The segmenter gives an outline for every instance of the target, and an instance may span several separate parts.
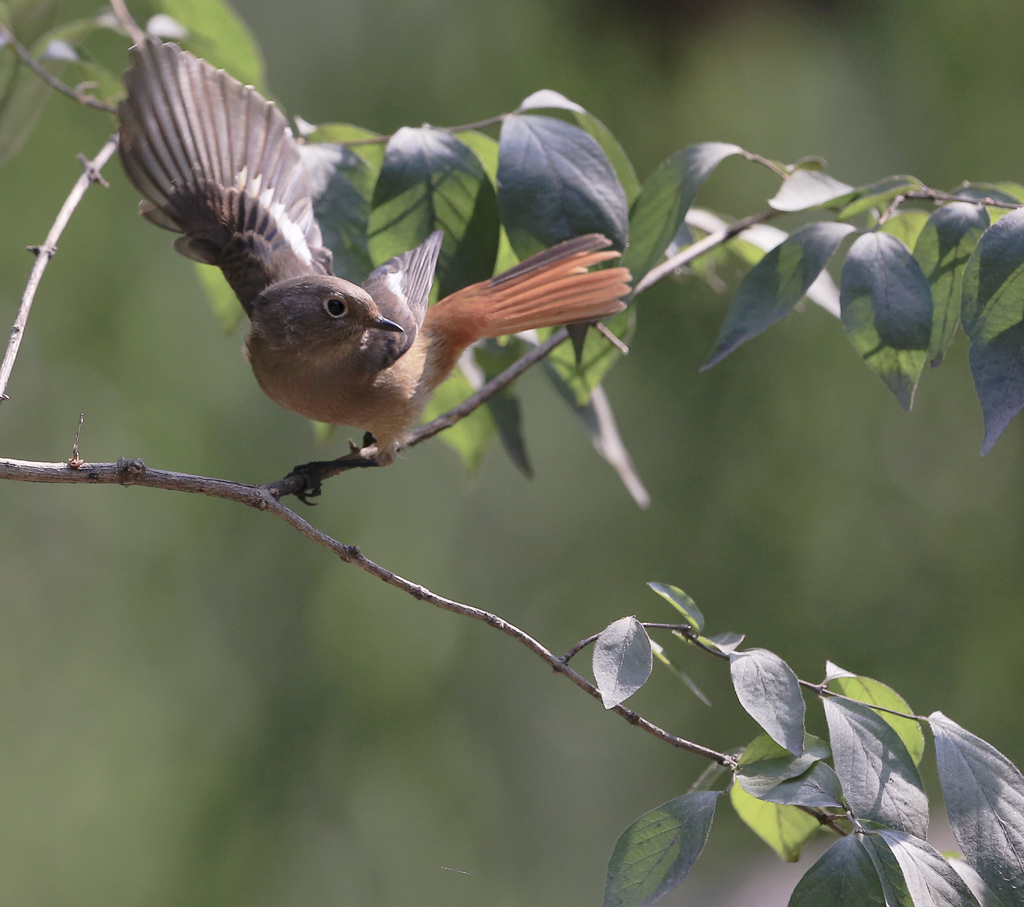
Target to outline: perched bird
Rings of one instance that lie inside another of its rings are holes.
[[[451,371],[465,348],[479,339],[560,324],[594,320],[619,313],[629,289],[630,274],[624,267],[587,271],[590,266],[617,256],[607,238],[595,233],[562,242],[489,280],[466,287],[427,307],[442,237],[438,230],[417,247],[382,264],[360,286],[331,274],[331,253],[324,247],[312,204],[313,184],[284,115],[255,90],[173,44],[149,39],[132,49],[132,66],[125,75],[127,97],[120,103],[120,154],[127,176],[145,198],[140,207],[146,219],[181,235],[173,245],[184,256],[221,268],[252,324],[244,345],[255,376],[263,391],[280,405],[315,420],[368,429],[377,441],[377,464],[389,465],[435,389]]]

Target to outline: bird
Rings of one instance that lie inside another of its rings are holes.
[[[479,340],[562,324],[589,322],[619,314],[629,293],[630,272],[622,267],[589,268],[619,256],[608,237],[595,233],[567,239],[492,278],[465,287],[428,306],[444,231],[434,231],[420,245],[381,264],[360,285],[332,273],[332,253],[326,248],[313,210],[314,183],[283,112],[254,89],[176,45],[148,37],[131,48],[131,65],[124,77],[126,95],[119,105],[119,154],[128,179],[143,197],[139,210],[148,221],[179,234],[173,247],[189,259],[220,268],[250,321],[244,350],[260,388],[278,405],[316,421],[365,429],[376,440],[376,465],[392,464],[436,387],[452,372],[465,348]]]

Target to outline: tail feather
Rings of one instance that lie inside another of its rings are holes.
[[[630,293],[630,271],[621,267],[590,271],[590,266],[618,257],[619,253],[607,248],[609,241],[597,233],[554,246],[490,280],[469,286],[455,293],[428,310],[425,325],[462,347],[484,337],[497,337],[522,331],[571,323],[591,321],[616,315],[626,307],[621,299]]]

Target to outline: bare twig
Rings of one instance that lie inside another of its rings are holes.
[[[116,108],[112,105],[93,96],[67,85],[48,71],[15,36],[6,25],[0,22],[0,36],[13,47],[20,59],[43,81],[55,90],[86,106],[112,113],[116,112]]]
[[[1016,209],[1023,206],[1019,203],[1015,203],[998,200],[988,197],[981,198],[962,195],[955,193],[949,193],[927,188],[909,191],[904,194],[905,198],[945,202],[960,202],[991,207],[1010,209]]]
[[[58,240],[90,184],[99,180],[99,172],[117,149],[117,135],[110,137],[93,160],[85,163],[84,170],[60,210],[42,246],[29,247],[38,257],[26,285],[3,360],[0,364],[0,404],[7,398],[5,393],[39,284],[50,259],[56,252]]]
[[[142,45],[145,41],[145,33],[136,23],[127,8],[123,0],[111,0],[111,7],[114,14],[131,39],[137,45]]]
[[[444,610],[480,621],[500,631],[531,651],[557,672],[599,701],[601,697],[596,687],[526,632],[495,614],[439,595],[388,570],[363,555],[358,546],[345,545],[322,532],[285,505],[266,486],[255,486],[214,478],[150,469],[140,460],[122,459],[115,463],[84,463],[74,469],[67,464],[0,459],[0,479],[42,483],[81,484],[99,484],[148,487],[210,496],[248,505],[257,510],[273,514],[316,543],[329,550],[345,563],[352,564],[417,599]],[[675,747],[714,761],[731,769],[735,768],[735,758],[672,734],[625,707],[617,706],[611,709],[631,724]]]

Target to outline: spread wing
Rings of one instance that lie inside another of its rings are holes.
[[[256,91],[176,46],[151,39],[131,50],[133,65],[125,75],[127,96],[120,106],[120,155],[128,177],[145,198],[141,213],[158,226],[183,234],[174,245],[185,256],[220,267],[248,313],[254,298],[270,284],[292,277],[330,272],[330,252],[324,248],[311,203],[312,183],[284,115]]]
[[[381,370],[389,366],[405,353],[415,340],[427,310],[429,295],[443,238],[443,231],[437,230],[416,248],[389,259],[370,274],[363,285],[385,317],[401,325],[405,333],[389,333],[375,339],[370,367]]]

